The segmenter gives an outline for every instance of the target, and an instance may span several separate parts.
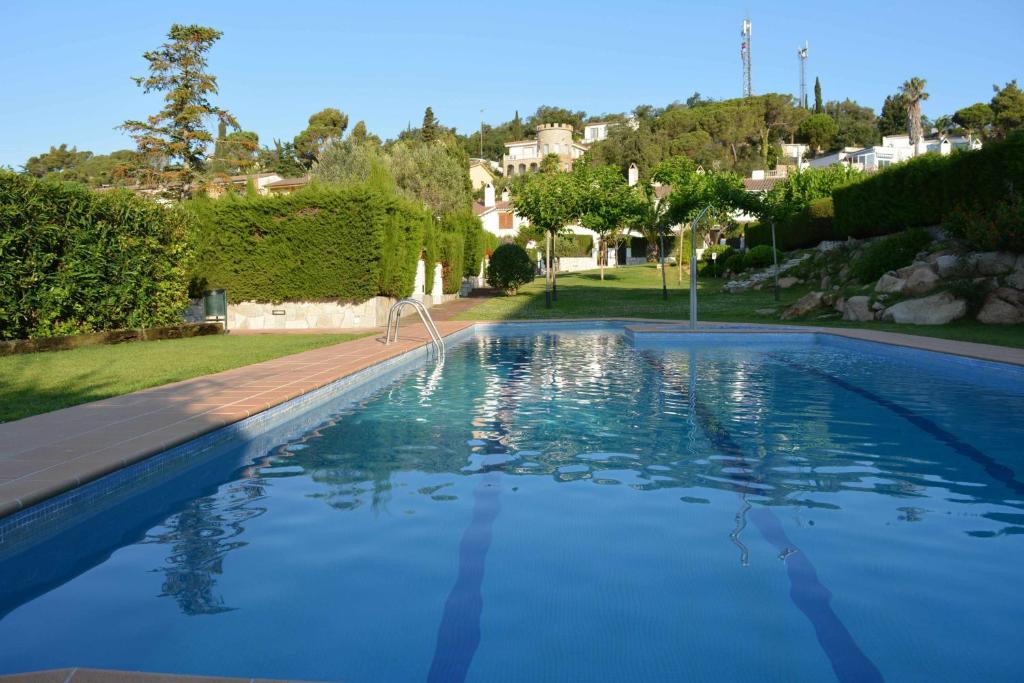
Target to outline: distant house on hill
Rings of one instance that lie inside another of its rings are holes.
[[[910,143],[908,135],[883,136],[881,145],[862,147],[847,147],[842,150],[808,160],[810,166],[819,168],[844,163],[864,171],[876,171],[926,153],[947,155],[956,150],[973,150],[980,149],[982,145],[981,141],[972,137],[942,135],[924,139],[919,142],[916,148]]]
[[[573,127],[568,124],[555,124],[537,125],[537,138],[533,140],[523,140],[505,143],[507,150],[501,161],[506,177],[538,171],[543,160],[550,154],[558,155],[560,169],[567,171],[571,170],[573,163],[589,149],[589,145],[578,142],[573,139]]]
[[[480,219],[485,230],[501,238],[514,238],[520,227],[529,224],[527,220],[515,213],[513,204],[510,199],[508,190],[502,191],[501,201],[495,201],[495,191],[493,185],[488,184],[484,186],[484,203],[474,203],[474,212]]]
[[[257,194],[262,195],[268,195],[289,194],[307,185],[309,181],[309,177],[291,178],[284,178],[277,173],[269,172],[215,178],[206,185],[207,195],[213,198],[221,196],[230,190],[244,193],[251,182]]]
[[[495,180],[495,175],[491,168],[491,162],[484,159],[470,158],[469,173],[473,190],[475,191],[488,184],[493,184]]]

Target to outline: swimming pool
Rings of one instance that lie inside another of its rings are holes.
[[[0,672],[75,666],[217,675],[358,681],[721,680],[1016,680],[1021,669],[1024,598],[1019,589],[1024,533],[1024,373],[1017,368],[810,334],[625,335],[618,326],[482,326],[449,351],[443,368],[415,363],[379,374],[354,403],[339,398],[214,444],[199,458],[90,509],[81,522],[10,542],[0,563]]]

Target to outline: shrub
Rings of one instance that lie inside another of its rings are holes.
[[[314,185],[292,195],[243,197],[227,196],[217,200],[199,199],[189,203],[197,218],[195,236],[198,251],[194,277],[207,286],[226,289],[231,302],[251,300],[268,302],[335,299],[360,302],[376,295],[400,297],[412,294],[418,260],[430,235],[430,214],[420,205],[385,188],[356,184],[339,187]]]
[[[465,253],[464,234],[457,231],[447,231],[443,230],[438,234],[439,260],[442,265],[443,294],[450,294],[456,293],[460,290],[463,274]]]
[[[1010,135],[1006,140],[989,142],[980,150],[954,153],[947,156],[929,154],[896,165],[877,173],[860,183],[836,189],[834,193],[836,229],[840,234],[855,237],[867,237],[889,234],[905,228],[937,225],[950,218],[957,209],[983,209],[1007,201],[1013,192],[1024,188],[1024,131]]]
[[[487,271],[487,282],[492,287],[500,289],[509,295],[514,295],[521,286],[534,280],[534,267],[529,256],[523,248],[513,243],[499,245],[492,255]]]
[[[774,264],[773,251],[769,245],[759,245],[748,250],[744,256],[744,269],[755,268],[763,268]],[[781,264],[784,258],[784,254],[780,250],[775,250],[775,254],[778,258],[778,262]]]
[[[713,245],[708,247],[703,251],[698,271],[700,275],[712,275],[721,276],[726,270],[726,261],[730,259],[736,253],[734,249],[727,245]],[[712,254],[718,254],[717,260],[712,258]]]
[[[910,264],[918,253],[930,243],[931,239],[926,230],[918,227],[879,240],[869,245],[860,256],[852,263],[850,272],[853,277],[865,284],[878,280],[883,274]]]
[[[1024,252],[1024,204],[1019,193],[1014,190],[1007,199],[984,207],[974,207],[961,205],[953,209],[943,225],[951,235],[965,239],[981,249],[988,250],[1006,250],[1018,253]]]
[[[168,208],[125,191],[95,192],[77,184],[45,181],[0,170],[0,339],[34,338],[120,329],[151,327],[179,323],[187,301],[188,270],[191,252],[187,242],[188,215],[176,207]]]
[[[737,252],[735,252],[728,257],[724,264],[724,270],[739,274],[745,270],[745,261],[744,254]]]

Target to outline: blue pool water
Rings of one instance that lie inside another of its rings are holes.
[[[450,352],[442,370],[419,366],[355,405],[332,403],[255,439],[236,439],[199,464],[71,526],[10,551],[0,561],[0,672],[79,666],[219,675],[353,681],[977,681],[1019,681],[1024,663],[1022,568],[1024,561],[1024,380],[1019,370],[848,341],[816,341],[812,335],[675,337],[628,340],[615,329],[509,332],[507,328],[481,332]]]

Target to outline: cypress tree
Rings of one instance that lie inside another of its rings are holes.
[[[820,114],[824,112],[820,79],[816,76],[814,88],[814,96],[815,100],[814,109],[814,114]]]
[[[438,127],[437,122],[431,107],[429,105],[425,111],[421,128],[421,133],[423,141],[427,142],[431,142],[437,139],[438,135]]]

